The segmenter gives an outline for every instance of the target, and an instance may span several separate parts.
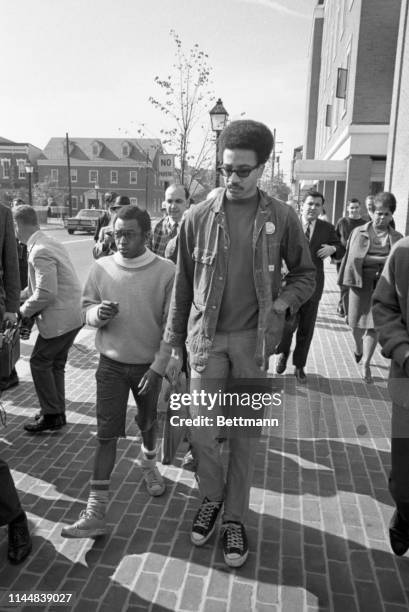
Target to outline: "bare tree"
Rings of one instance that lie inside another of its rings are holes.
[[[156,76],[154,80],[160,90],[160,94],[157,98],[150,95],[149,100],[155,108],[164,115],[168,124],[168,128],[160,130],[163,137],[163,144],[168,146],[177,156],[180,167],[177,169],[181,183],[192,182],[199,173],[201,168],[209,165],[211,146],[209,130],[205,128],[205,118],[208,123],[208,111],[214,96],[212,90],[211,76],[212,70],[208,61],[208,54],[201,50],[196,42],[187,52],[183,48],[181,38],[175,31],[171,29],[170,34],[175,44],[175,60],[172,66],[171,74],[164,78]],[[191,142],[194,131],[198,133],[199,142],[204,142],[195,155],[192,151]]]
[[[33,187],[33,201],[35,206],[46,206],[52,202],[55,205],[64,205],[67,197],[65,191],[61,189],[51,180],[49,176],[45,176],[42,182],[37,182]]]

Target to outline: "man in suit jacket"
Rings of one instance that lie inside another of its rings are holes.
[[[162,257],[166,257],[166,247],[170,240],[178,235],[184,212],[189,208],[189,190],[183,185],[172,184],[167,189],[165,193],[165,198],[166,214],[154,227],[148,240],[147,245],[152,252]]]
[[[26,299],[21,308],[21,315],[25,318],[35,318],[39,332],[30,361],[32,377],[41,408],[40,416],[32,423],[28,423],[23,427],[31,433],[59,429],[65,424],[65,387],[64,380],[65,366],[69,351],[79,330],[82,326],[81,307],[81,289],[79,281],[64,245],[40,231],[35,210],[30,206],[18,206],[14,212],[18,239],[28,247],[28,286],[22,294]]]
[[[16,239],[15,235],[11,210],[7,206],[0,205],[0,275],[3,280],[3,287],[5,294],[5,306],[4,321],[16,322],[20,304],[19,264]],[[15,369],[9,378],[0,375],[0,392],[18,384],[18,378]]]
[[[309,243],[311,256],[316,269],[316,288],[311,298],[300,307],[295,319],[295,323],[286,326],[279,348],[280,355],[277,364],[276,370],[279,375],[285,371],[288,357],[290,352],[293,334],[297,328],[296,345],[293,355],[293,363],[295,367],[295,374],[299,383],[306,384],[306,375],[304,370],[314,331],[319,304],[323,291],[325,278],[324,273],[324,259],[333,256],[337,259],[341,259],[345,251],[336,233],[333,225],[318,218],[323,212],[324,198],[322,194],[314,190],[309,190],[304,197],[301,210],[301,219],[305,236]]]

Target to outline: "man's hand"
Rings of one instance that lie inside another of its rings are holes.
[[[105,232],[103,239],[103,245],[105,248],[109,248],[111,245],[113,241],[112,233],[110,232]]]
[[[112,302],[104,299],[98,308],[97,314],[99,319],[103,321],[113,319],[117,315],[119,311],[118,302]]]
[[[24,317],[20,312],[20,318],[21,322],[20,327],[20,338],[23,340],[27,340],[30,338],[31,332],[35,322],[35,318],[33,317]]]
[[[331,245],[323,244],[319,250],[317,252],[317,256],[321,258],[322,259],[324,259],[333,255],[336,251],[336,247]]]
[[[13,324],[15,324],[17,321],[17,314],[15,313],[9,312],[5,312],[3,320],[4,320],[4,322],[8,321]]]
[[[139,383],[138,388],[140,389],[138,395],[145,395],[154,388],[155,384],[159,383],[161,381],[162,377],[150,368],[149,368],[142,377]]]
[[[277,314],[285,314],[287,310],[289,307],[286,301],[279,297],[273,302],[272,306],[273,312]]]

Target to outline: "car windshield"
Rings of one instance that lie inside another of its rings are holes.
[[[88,209],[83,209],[85,210],[81,210],[77,215],[77,218],[99,218],[103,212],[104,211]]]

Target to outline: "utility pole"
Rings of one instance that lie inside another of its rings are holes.
[[[215,168],[215,186],[216,188],[220,187],[220,172],[218,166],[219,166],[218,159],[219,138],[221,133],[222,132],[218,130],[217,132],[216,130],[216,147]]]
[[[274,128],[273,133],[273,144],[272,157],[271,176],[271,186],[273,190],[274,184],[275,162],[276,152],[276,128]]]
[[[68,195],[69,213],[69,217],[72,217],[72,197],[71,176],[70,156],[69,145],[69,140],[68,133],[66,133],[66,152],[67,160],[68,182]]]
[[[146,167],[145,186],[145,209],[148,210],[148,177],[148,167],[150,160],[148,150],[146,153]]]

